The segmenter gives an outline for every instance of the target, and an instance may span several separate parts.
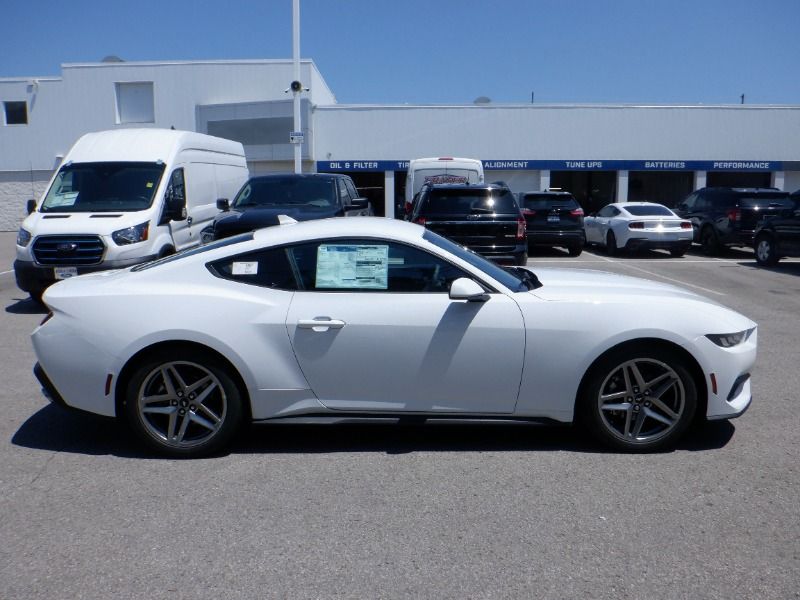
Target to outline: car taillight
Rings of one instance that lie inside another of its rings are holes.
[[[526,235],[526,220],[522,217],[518,217],[517,221],[518,225],[516,237],[517,240],[524,240]]]
[[[728,220],[736,222],[740,222],[741,220],[741,213],[740,209],[736,208],[735,208],[728,211],[727,212]]]
[[[426,222],[426,218],[421,216],[418,216],[413,222],[422,226],[425,226],[427,221]]]
[[[536,212],[535,210],[524,208],[526,209],[522,209],[522,214],[525,216],[533,216],[537,213]]]
[[[575,217],[584,216],[584,212],[582,208],[578,208],[571,211],[570,210],[570,215]]]
[[[629,229],[644,229],[644,222],[632,222],[628,224]]]
[[[692,225],[691,222],[687,221],[682,221],[680,226],[682,230],[683,229],[692,229]]]
[[[406,202],[404,207],[406,215],[410,215],[412,211],[413,207],[413,204],[409,202]]]

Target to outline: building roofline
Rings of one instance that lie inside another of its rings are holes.
[[[528,103],[486,104],[477,105],[473,104],[345,104],[339,103],[334,105],[316,105],[315,110],[386,110],[433,109],[463,109],[474,110],[497,109],[524,109],[528,110],[551,109],[629,109],[633,108],[642,109],[706,109],[753,110],[776,109],[800,110],[800,105],[796,104],[653,104],[620,103],[616,104],[582,103],[542,103],[532,104]]]
[[[62,63],[61,69],[82,68],[106,68],[129,67],[177,66],[190,65],[231,65],[240,64],[247,65],[270,64],[292,64],[292,58],[284,59],[232,59],[218,60],[214,59],[204,60],[166,60],[144,61],[100,62]],[[301,64],[311,64],[319,71],[313,59],[300,59]]]

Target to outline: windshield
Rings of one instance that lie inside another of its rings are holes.
[[[513,291],[527,291],[534,288],[524,271],[513,268],[506,269],[494,263],[472,251],[457,244],[437,234],[430,230],[426,229],[423,235],[423,239],[448,252],[460,258]]]
[[[561,196],[551,195],[542,195],[538,196],[528,194],[523,196],[523,207],[532,210],[546,210],[555,207],[574,209],[580,207],[573,197],[565,195]]]
[[[669,209],[661,205],[655,204],[651,205],[640,205],[624,206],[624,209],[633,216],[665,216],[676,217],[676,215]]]
[[[302,206],[322,208],[328,208],[336,206],[336,195],[335,182],[333,178],[282,176],[270,176],[266,177],[254,178],[247,182],[237,195],[232,206],[236,208],[259,206],[267,207],[274,206]]]
[[[492,214],[496,213],[517,214],[519,210],[512,193],[506,189],[468,189],[459,187],[451,189],[444,188],[438,189],[434,188],[426,197],[424,204],[420,208],[420,215],[443,214]]]
[[[40,208],[40,212],[129,212],[145,210],[151,206],[164,170],[164,164],[148,163],[116,162],[108,163],[91,163],[67,164],[60,169]]]
[[[414,181],[413,194],[419,192],[423,185],[427,183],[436,184],[465,184],[463,183],[475,184],[480,183],[479,175],[477,170],[440,167],[436,168],[418,169],[414,171]]]

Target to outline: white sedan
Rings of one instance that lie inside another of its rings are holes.
[[[668,249],[673,257],[683,256],[691,245],[693,234],[691,221],[683,219],[668,208],[660,204],[645,202],[626,202],[608,204],[595,214],[584,217],[584,226],[587,243],[603,245],[611,256],[621,249],[633,251],[640,249]]]
[[[81,276],[52,285],[43,297],[52,314],[31,335],[38,362],[34,369],[48,398],[59,404],[126,420],[144,444],[171,456],[200,456],[226,447],[243,421],[319,423],[397,419],[409,416],[431,421],[582,422],[600,441],[617,449],[649,451],[673,446],[694,418],[725,419],[741,415],[751,402],[750,374],[756,357],[756,324],[740,314],[686,290],[664,284],[607,273],[580,270],[503,268],[417,225],[380,218],[361,217],[286,224],[249,233],[128,269]]]

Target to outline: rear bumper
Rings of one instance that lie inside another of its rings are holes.
[[[632,238],[634,239],[629,239],[625,245],[625,250],[654,249],[679,250],[679,249],[686,250],[691,246],[691,239],[685,240],[663,240],[639,238]]]
[[[530,245],[565,246],[583,246],[585,243],[585,236],[583,230],[567,231],[553,231],[529,230],[527,233],[527,240]]]
[[[487,258],[497,261],[517,261],[527,255],[527,243],[523,242],[514,246],[483,246],[467,245],[469,249]]]

